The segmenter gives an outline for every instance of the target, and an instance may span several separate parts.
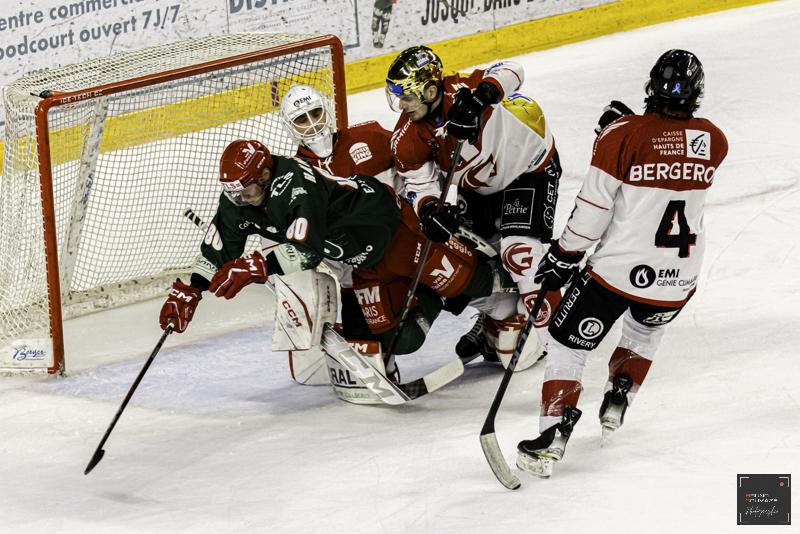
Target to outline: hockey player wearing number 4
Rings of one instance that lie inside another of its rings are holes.
[[[557,289],[571,282],[549,328],[552,339],[546,359],[538,438],[519,442],[517,467],[539,476],[550,477],[554,463],[562,459],[568,439],[581,414],[577,407],[587,352],[596,348],[619,317],[623,316],[622,336],[608,363],[609,372],[599,416],[605,439],[622,425],[626,411],[647,375],[667,324],[674,320],[694,293],[705,247],[703,216],[706,196],[718,168],[728,152],[725,135],[707,119],[693,117],[704,91],[704,71],[695,54],[682,50],[666,51],[653,66],[646,89],[645,114],[637,116],[621,102],[613,101],[600,118],[590,168],[564,232],[539,264],[536,277],[548,291]],[[580,275],[577,268],[587,250],[597,245]]]

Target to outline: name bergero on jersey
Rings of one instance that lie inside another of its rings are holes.
[[[652,163],[635,165],[631,166],[628,177],[629,182],[651,181],[664,180],[675,180],[696,181],[711,184],[713,180],[716,169],[714,166],[707,166],[701,163],[687,162],[675,162],[673,163]]]

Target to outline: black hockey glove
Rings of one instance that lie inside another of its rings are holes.
[[[458,140],[466,140],[472,143],[478,138],[480,131],[480,122],[481,116],[486,107],[500,102],[502,95],[494,84],[485,81],[480,83],[474,91],[464,88],[459,89],[455,95],[453,104],[447,115],[447,132]]]
[[[609,105],[605,106],[597,125],[594,130],[597,135],[607,126],[621,117],[628,115],[636,115],[630,108],[620,101],[612,100]]]
[[[579,265],[586,252],[566,252],[554,241],[547,252],[539,263],[537,270],[534,276],[534,282],[540,284],[547,291],[552,291],[560,288],[569,283],[579,270]]]
[[[458,206],[446,204],[437,207],[437,201],[429,200],[419,208],[419,216],[423,231],[428,238],[432,241],[442,243],[447,242],[450,238],[459,228],[459,211]]]

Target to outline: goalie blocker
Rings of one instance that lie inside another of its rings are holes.
[[[338,291],[335,280],[331,275],[311,270],[273,277],[276,297],[274,334],[272,340],[272,351],[287,351],[291,376],[297,383],[305,385],[331,385],[339,399],[356,404],[384,404],[382,400],[366,386],[360,378],[322,350],[320,345],[325,323],[335,324],[337,316],[337,299]],[[348,340],[353,349],[366,358],[379,373],[386,374],[379,342],[372,340]]]

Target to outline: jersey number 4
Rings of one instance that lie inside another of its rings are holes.
[[[669,202],[663,215],[656,234],[654,243],[656,247],[667,248],[679,248],[678,254],[680,258],[685,258],[690,256],[690,247],[696,244],[697,235],[691,232],[685,214],[686,201],[682,200],[673,200]],[[679,231],[677,234],[671,233],[675,222],[677,222]]]

